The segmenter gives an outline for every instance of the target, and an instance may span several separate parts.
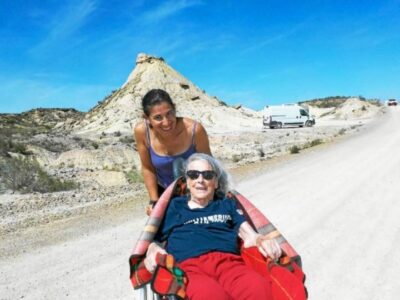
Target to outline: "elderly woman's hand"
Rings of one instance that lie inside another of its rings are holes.
[[[144,260],[144,264],[147,270],[152,273],[154,272],[157,265],[156,259],[157,253],[166,254],[168,253],[160,246],[156,243],[155,244],[154,242],[150,244],[147,251],[146,256]]]
[[[269,239],[264,236],[260,235],[259,235],[256,240],[256,245],[259,250],[265,257],[269,257],[273,260],[275,261],[279,259],[282,254],[282,251],[276,239]]]
[[[282,251],[276,239],[272,239],[262,235],[254,231],[254,230],[247,221],[244,221],[239,228],[239,237],[243,239],[245,248],[256,246],[259,250],[265,257],[269,256],[271,259],[276,260],[282,255]]]

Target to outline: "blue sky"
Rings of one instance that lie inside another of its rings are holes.
[[[284,1],[280,0],[240,1],[173,0],[167,1],[139,0],[71,0],[67,1],[47,0],[0,0],[0,113],[16,113],[39,107],[73,107],[82,111],[87,111],[115,89],[120,87],[134,67],[137,54],[143,52],[163,57],[170,65],[209,94],[217,97],[229,104],[239,103],[254,109],[260,109],[267,104],[294,102],[314,98],[341,95],[361,95],[367,98],[400,98],[400,0],[326,1]]]

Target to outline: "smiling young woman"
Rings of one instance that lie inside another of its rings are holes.
[[[151,208],[168,185],[173,182],[173,162],[177,159],[186,159],[192,154],[197,152],[211,154],[208,136],[204,128],[200,123],[188,118],[176,116],[175,105],[170,96],[166,91],[159,89],[152,89],[142,98],[142,105],[144,122],[141,122],[134,127],[134,134],[138,151],[142,165],[142,172],[144,180],[150,199],[149,205],[146,210],[148,215],[151,211]]]

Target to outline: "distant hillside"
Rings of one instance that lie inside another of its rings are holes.
[[[32,152],[27,149],[27,145],[36,145],[53,152],[61,152],[77,146],[75,140],[71,141],[71,137],[65,134],[66,132],[56,134],[54,129],[67,123],[72,123],[81,119],[84,115],[84,113],[71,108],[60,108],[48,109],[40,108],[17,114],[0,114],[0,158],[9,156],[9,152],[25,155],[30,155]],[[58,134],[58,140],[53,139]]]
[[[299,102],[299,105],[309,106],[309,105],[314,107],[321,108],[330,108],[332,107],[337,108],[349,99],[355,99],[368,102],[371,104],[379,106],[381,105],[380,101],[376,99],[367,99],[361,96],[356,97],[344,96],[331,96],[329,97],[312,99]]]
[[[51,109],[40,108],[17,114],[0,114],[0,136],[10,136],[13,134],[18,134],[21,136],[30,136],[42,133],[47,133],[61,124],[79,120],[84,116],[84,113],[78,111],[72,108],[55,108]]]

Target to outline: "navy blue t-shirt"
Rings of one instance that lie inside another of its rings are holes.
[[[208,252],[214,251],[218,251],[239,254],[238,243],[238,229],[245,219],[241,211],[237,209],[235,201],[227,199],[216,199],[212,201],[204,208],[200,208],[190,209],[188,205],[188,199],[186,196],[172,199],[167,210],[166,214],[155,239],[160,242],[167,240],[166,251],[174,256],[177,261],[180,262],[186,259],[199,256]]]

